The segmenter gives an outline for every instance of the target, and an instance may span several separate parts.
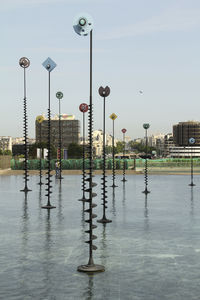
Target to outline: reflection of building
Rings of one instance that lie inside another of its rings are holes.
[[[173,126],[173,134],[174,144],[177,146],[188,146],[189,144],[189,138],[193,137],[196,141],[195,146],[200,146],[200,122],[193,121],[190,121],[186,122],[180,122],[177,124]]]
[[[12,150],[12,137],[8,136],[1,136],[0,139],[0,149],[4,151],[7,150],[13,151]]]
[[[62,147],[67,149],[70,143],[79,143],[80,141],[80,121],[74,119],[76,118],[72,115],[68,115],[65,114],[61,115],[61,127],[62,143]],[[59,146],[59,119],[57,114],[55,117],[51,119],[51,144],[55,146],[57,149]],[[36,134],[36,142],[39,142],[40,126],[41,124],[41,132],[42,142],[47,142],[48,132],[48,120],[46,117],[42,123],[35,122]]]

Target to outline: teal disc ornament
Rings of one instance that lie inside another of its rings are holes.
[[[59,91],[56,93],[56,97],[59,99],[62,99],[63,97],[63,93]]]

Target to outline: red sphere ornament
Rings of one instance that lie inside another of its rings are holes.
[[[122,133],[126,133],[127,130],[124,128],[120,131],[122,131]]]
[[[88,111],[88,105],[86,103],[82,103],[81,105],[80,103],[79,110],[84,113]]]

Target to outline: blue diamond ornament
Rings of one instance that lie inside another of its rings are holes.
[[[51,72],[57,65],[52,59],[48,57],[42,64],[47,71]]]

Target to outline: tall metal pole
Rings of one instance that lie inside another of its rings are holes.
[[[110,93],[110,89],[107,85],[106,88],[100,87],[99,89],[99,93],[103,98],[103,153],[102,151],[103,160],[102,179],[102,193],[103,199],[102,197],[103,203],[103,215],[102,219],[97,220],[97,222],[102,223],[108,223],[112,222],[112,221],[106,218],[106,210],[107,206],[106,206],[108,201],[106,200],[107,198],[107,192],[106,188],[107,188],[106,182],[107,184],[106,175],[106,153],[105,148],[106,142],[105,137],[105,99]]]
[[[195,138],[189,138],[189,140],[188,141],[191,147],[191,184],[190,182],[189,186],[195,186],[195,184],[193,182],[193,145],[194,145],[196,141]]]
[[[51,205],[50,198],[52,192],[51,189],[52,187],[51,182],[52,184],[51,176],[52,178],[51,171],[51,115],[50,96],[50,74],[52,70],[56,67],[56,65],[49,57],[43,64],[43,66],[47,69],[48,73],[48,145],[47,143],[48,151],[47,161],[48,165],[47,178],[47,184],[46,182],[47,190],[46,188],[47,193],[46,196],[48,197],[47,204],[46,206],[42,206],[42,208],[46,209],[50,209],[55,208],[57,207]]]
[[[88,202],[90,208],[85,210],[89,215],[89,219],[85,221],[89,224],[89,229],[85,232],[89,234],[89,240],[85,242],[89,245],[89,259],[88,264],[78,266],[77,270],[81,272],[89,272],[87,273],[101,272],[105,270],[104,266],[100,265],[94,264],[93,255],[93,250],[95,250],[98,248],[93,244],[93,240],[97,238],[93,233],[93,229],[97,227],[93,223],[93,219],[97,217],[97,215],[93,213],[93,208],[97,206],[97,205],[93,203],[93,199],[96,195],[96,193],[93,193],[93,188],[96,184],[92,181],[93,173],[93,114],[92,91],[92,30],[93,22],[91,17],[88,15],[79,14],[76,18],[73,26],[76,33],[83,36],[90,34],[90,72],[89,105],[88,128],[88,135],[89,145],[88,149],[89,159],[89,169],[88,178],[85,180],[89,183],[89,187],[85,191],[89,193],[89,198],[84,202]]]
[[[29,178],[28,171],[28,151],[29,147],[28,146],[28,139],[27,135],[28,131],[27,126],[28,128],[27,113],[27,107],[26,88],[26,68],[29,67],[30,63],[29,59],[25,57],[23,57],[19,60],[19,64],[24,70],[24,181],[25,185],[24,189],[23,189],[19,191],[26,192],[31,191],[28,187],[27,182],[29,181],[28,176]]]
[[[115,115],[114,113],[110,115],[111,120],[112,118],[113,123],[111,124],[113,124],[112,128],[113,126],[112,142],[112,178],[113,184],[110,186],[114,188],[118,186],[116,185],[115,184],[115,153],[114,149],[115,151],[114,146],[114,122],[117,117],[116,114]]]
[[[146,194],[150,193],[150,192],[147,187],[148,185],[148,173],[147,158],[147,148],[148,144],[147,129],[151,126],[147,123],[145,123],[144,125],[143,123],[143,127],[145,130],[145,142],[146,140],[145,147],[145,171],[144,169],[145,175],[145,190],[142,192]]]
[[[42,127],[42,123],[44,119],[45,118],[41,115],[39,116],[37,116],[36,120],[39,125],[39,135],[40,153],[39,168],[39,176],[40,180],[38,184],[39,185],[43,185],[42,180],[42,149],[41,145],[42,141],[42,135],[41,131],[42,131],[41,125]]]
[[[122,129],[123,137],[123,179],[120,181],[125,182],[127,181],[125,177],[126,168],[125,157],[125,134],[127,130],[124,128]]]
[[[83,201],[83,203],[86,199],[85,197],[86,183],[86,179],[85,162],[85,114],[88,110],[88,105],[86,103],[82,103],[81,105],[80,103],[79,109],[83,114],[83,139],[82,156],[82,188],[83,194],[81,199],[79,199],[79,201]]]

